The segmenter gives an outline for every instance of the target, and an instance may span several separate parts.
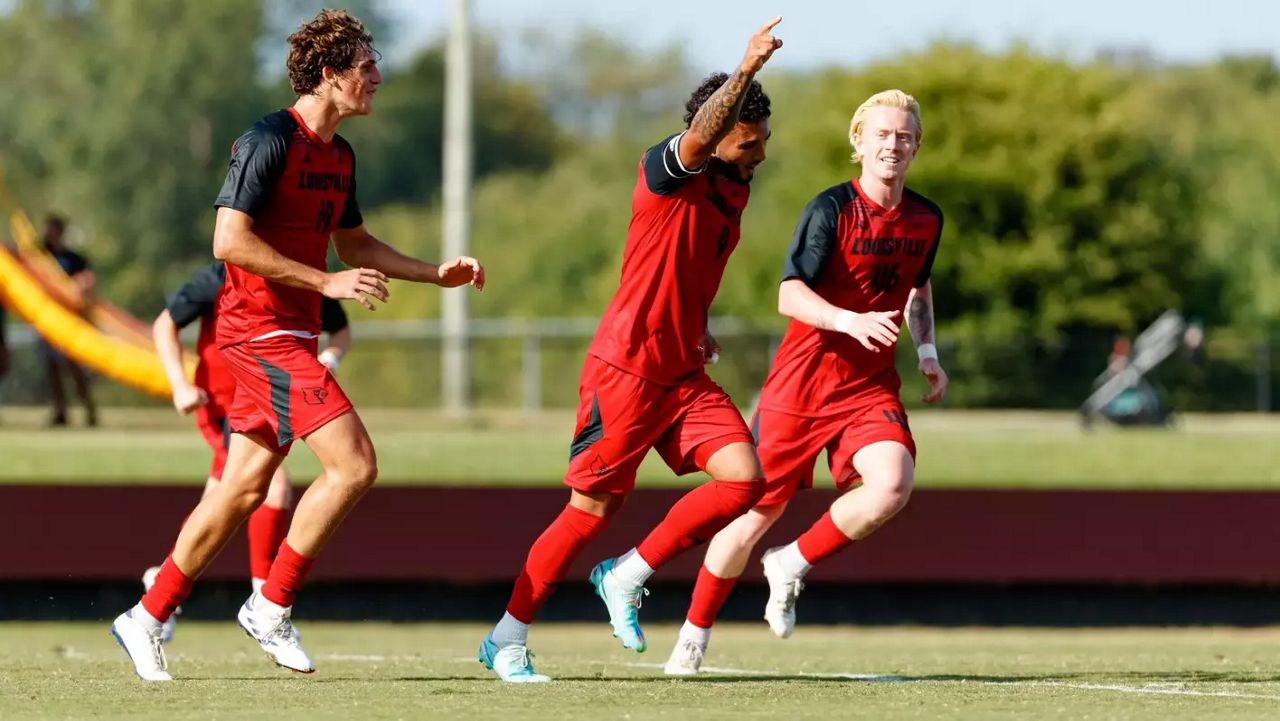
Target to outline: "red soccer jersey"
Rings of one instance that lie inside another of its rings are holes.
[[[256,123],[234,144],[228,174],[214,206],[233,208],[254,217],[253,231],[285,257],[325,271],[330,235],[335,228],[356,228],[363,222],[356,198],[353,150],[341,135],[326,144],[304,124],[293,108],[271,114]],[[227,279],[218,304],[217,343],[224,346],[280,331],[319,335],[321,323],[321,295],[317,292],[275,283],[228,263]]]
[[[786,259],[782,280],[801,279],[832,305],[856,312],[904,310],[911,287],[922,287],[929,279],[943,225],[943,215],[938,206],[908,188],[897,207],[887,211],[865,196],[856,178],[822,192],[804,208]],[[778,349],[760,396],[760,408],[807,415],[826,415],[855,409],[869,394],[898,391],[901,382],[894,365],[896,345],[873,353],[847,334],[819,329],[793,319]]]
[[[680,164],[678,150],[679,134],[650,148],[639,163],[632,203],[633,210],[622,264],[620,284],[602,318],[588,353],[615,367],[659,384],[673,385],[704,367],[703,347],[709,308],[718,290],[729,257],[739,242],[741,216],[749,197],[750,184],[713,166],[704,172],[687,170]]]

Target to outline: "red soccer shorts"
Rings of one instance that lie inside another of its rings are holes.
[[[716,451],[733,442],[753,442],[742,416],[723,389],[703,372],[675,386],[661,385],[626,372],[588,354],[580,378],[580,402],[565,484],[582,492],[624,494],[634,489],[637,469],[650,448],[654,448],[677,476],[701,470]]]
[[[195,411],[195,418],[197,427],[212,452],[212,458],[208,478],[220,479],[226,462],[228,442],[228,432],[226,412],[211,401]]]
[[[246,341],[222,348],[222,353],[236,382],[236,390],[227,418],[231,432],[254,435],[274,446],[281,453],[287,453],[294,439],[303,438],[351,409],[352,405],[327,368],[316,359],[318,340],[284,335],[260,340]]]
[[[896,395],[887,395],[850,412],[815,418],[761,409],[751,421],[756,436],[758,452],[766,480],[766,493],[757,506],[769,506],[789,501],[798,489],[812,488],[815,461],[823,448],[827,450],[829,468],[836,487],[843,491],[859,483],[860,477],[853,465],[853,457],[862,448],[879,441],[893,441],[905,445],[914,459],[916,448],[904,409]]]

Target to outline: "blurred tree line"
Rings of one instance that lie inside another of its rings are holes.
[[[780,261],[799,210],[818,191],[853,175],[846,137],[850,113],[869,93],[900,86],[922,102],[926,135],[909,184],[941,204],[948,218],[934,278],[941,337],[950,344],[957,404],[1052,405],[1077,402],[1117,333],[1131,334],[1171,306],[1215,329],[1209,339],[1238,361],[1218,375],[1183,368],[1200,406],[1212,406],[1213,384],[1249,382],[1252,345],[1280,323],[1280,203],[1280,138],[1270,128],[1280,109],[1280,71],[1271,57],[1232,57],[1188,67],[1104,60],[1075,64],[1021,47],[997,54],[961,44],[938,44],[924,51],[864,67],[765,72],[761,79],[775,102],[770,157],[757,176],[739,251],[730,265],[714,313],[745,318],[772,332],[783,327],[774,310]],[[165,290],[209,256],[212,208],[230,143],[254,119],[293,100],[282,77],[284,36],[317,5],[299,0],[209,0],[198,4],[153,0],[27,0],[0,18],[0,120],[0,165],[30,209],[69,213],[99,268],[103,293],[143,315],[157,310]],[[645,148],[680,128],[684,99],[700,77],[718,68],[691,67],[677,46],[646,55],[607,35],[536,31],[514,49],[521,62],[501,62],[499,48],[482,38],[477,47],[474,251],[489,266],[490,286],[472,304],[479,316],[597,316],[616,284],[637,160]],[[443,52],[438,43],[385,70],[373,115],[343,127],[359,155],[361,203],[371,229],[395,245],[431,258],[439,253]],[[403,286],[378,318],[418,318],[437,314],[439,293]],[[377,31],[394,31],[374,1],[351,5]]]

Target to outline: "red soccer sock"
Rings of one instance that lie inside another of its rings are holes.
[[[280,544],[276,559],[272,564],[266,582],[261,591],[261,595],[271,602],[283,607],[293,606],[298,591],[314,563],[314,559],[303,557],[291,548],[286,540]]]
[[[822,515],[812,526],[797,539],[797,547],[804,559],[811,565],[815,565],[822,560],[840,551],[853,543],[835,524],[829,511]]]
[[[703,629],[710,629],[714,623],[715,619],[738,579],[734,577],[730,578],[721,578],[711,573],[705,565],[700,568],[687,617],[689,623]]]
[[[249,517],[247,526],[249,562],[252,579],[264,579],[268,577],[278,549],[286,536],[288,510],[271,507],[263,504]]]
[[[764,481],[710,481],[685,494],[671,509],[663,520],[637,547],[637,552],[652,569],[657,569],[687,549],[708,540],[735,518],[749,510],[764,493]]]
[[[164,561],[151,589],[144,594],[140,602],[147,612],[157,621],[164,623],[190,594],[195,580],[182,573],[169,555]]]
[[[521,573],[516,582],[506,610],[521,623],[529,624],[563,578],[569,567],[579,554],[607,526],[607,519],[593,515],[568,504],[561,513],[533,544]]]

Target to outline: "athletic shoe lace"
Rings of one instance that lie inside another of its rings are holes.
[[[704,651],[700,644],[692,640],[684,639],[680,645],[680,658],[682,666],[696,668],[700,667],[704,657]]]
[[[628,604],[638,610],[642,605],[642,599],[650,594],[647,588],[642,587],[632,592],[624,592],[624,598]]]
[[[783,610],[788,613],[793,612],[800,593],[805,586],[801,580],[797,579],[786,584],[786,592],[782,602]]]
[[[278,641],[288,645],[297,645],[299,641],[299,635],[289,616],[280,617],[280,619],[265,636],[266,639]]]
[[[167,661],[160,635],[158,634],[148,634],[153,657],[158,660],[160,669],[167,670]]]
[[[526,646],[520,646],[515,648],[513,654],[513,659],[514,665],[517,669],[525,671],[532,671],[532,660],[534,655]]]

